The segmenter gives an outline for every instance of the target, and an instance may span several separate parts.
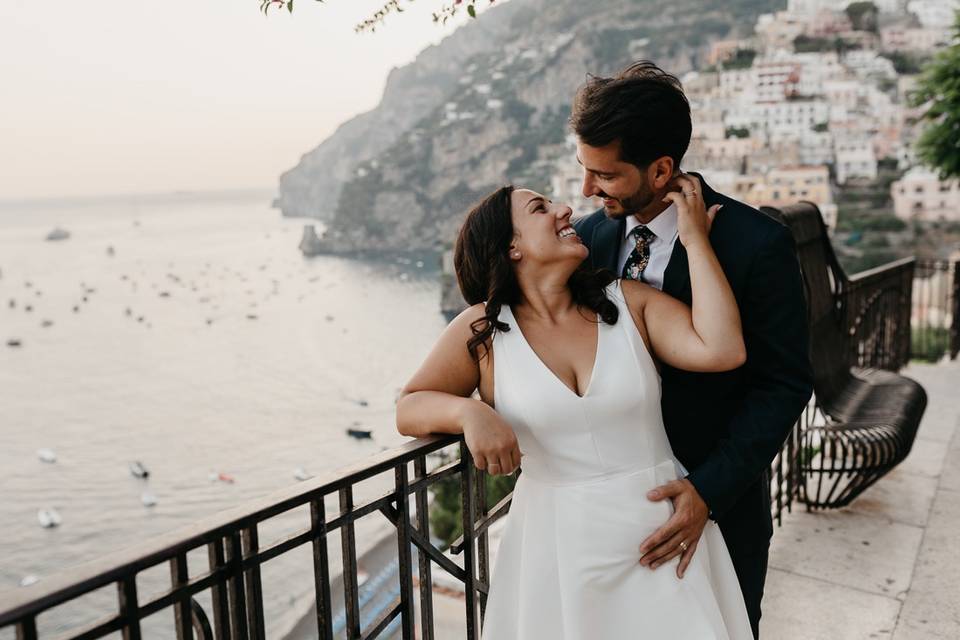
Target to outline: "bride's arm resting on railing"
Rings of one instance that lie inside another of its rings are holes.
[[[484,306],[478,303],[464,311],[448,325],[421,366],[404,387],[396,409],[397,429],[403,435],[420,437],[435,433],[462,434],[478,469],[484,469],[495,462],[499,474],[510,474],[519,466],[521,453],[514,431],[492,406],[492,355],[488,344],[480,348],[480,362],[473,359],[466,346],[472,335],[470,324],[484,315]],[[471,397],[479,388],[481,399]]]

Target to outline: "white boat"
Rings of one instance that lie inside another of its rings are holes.
[[[293,475],[296,480],[300,481],[304,481],[309,479],[313,477],[313,475],[309,473],[302,467],[298,467],[293,470]]]
[[[38,582],[39,581],[39,577],[33,574],[27,574],[21,579],[19,583],[20,587],[27,587]]]
[[[55,453],[52,449],[46,448],[41,448],[37,450],[38,457],[42,462],[49,463],[54,463],[57,461],[57,457]]]
[[[48,241],[59,241],[68,239],[70,236],[69,232],[61,228],[55,228],[47,234],[46,239]]]
[[[155,495],[148,491],[146,491],[141,494],[141,500],[142,504],[146,507],[151,507],[156,505],[157,501]]]
[[[129,468],[132,475],[139,478],[145,478],[149,476],[149,471],[145,467],[140,461],[134,461],[129,463]]]
[[[41,526],[45,528],[51,528],[60,525],[62,520],[58,512],[52,508],[38,509],[38,520]]]

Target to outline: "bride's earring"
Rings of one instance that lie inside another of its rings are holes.
[[[510,255],[512,259],[517,260],[521,259],[521,254],[519,251],[513,250]]]

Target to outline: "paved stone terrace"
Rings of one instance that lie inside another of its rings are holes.
[[[760,636],[766,640],[909,640],[960,639],[960,361],[935,365],[912,365],[902,372],[920,382],[928,392],[928,406],[909,458],[843,510],[808,512],[802,506],[783,516],[783,526],[774,530]]]

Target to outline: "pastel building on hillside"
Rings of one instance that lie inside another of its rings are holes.
[[[939,221],[960,222],[960,180],[940,180],[937,174],[924,167],[916,166],[907,171],[900,180],[893,182],[891,186],[891,196],[893,200],[895,215],[902,219],[928,222]]]
[[[866,136],[854,136],[835,139],[835,158],[836,180],[838,184],[844,184],[852,179],[860,179],[875,180],[877,176],[877,160],[871,138]]]
[[[830,185],[828,167],[822,166],[786,166],[770,170],[765,173],[755,173],[741,174],[734,171],[704,171],[704,177],[714,188],[752,206],[759,207],[767,206],[780,207],[795,204],[801,201],[808,201],[816,204],[821,211],[825,222],[830,229],[835,227],[837,215],[837,207],[834,201]]]

